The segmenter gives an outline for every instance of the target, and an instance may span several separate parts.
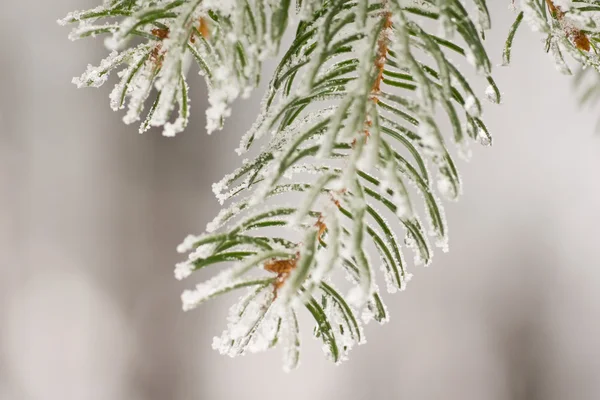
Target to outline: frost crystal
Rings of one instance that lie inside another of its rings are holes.
[[[193,265],[189,262],[185,261],[187,262],[181,262],[177,264],[176,265],[174,275],[177,280],[181,280],[186,278],[192,274],[193,270]]]

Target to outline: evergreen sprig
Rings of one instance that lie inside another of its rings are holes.
[[[315,336],[322,340],[325,354],[336,363],[344,360],[352,347],[365,341],[363,325],[373,320],[383,324],[390,317],[380,295],[375,264],[380,265],[388,293],[404,289],[411,276],[411,265],[431,263],[435,246],[447,251],[449,234],[440,197],[455,201],[461,193],[461,179],[447,143],[453,142],[461,156],[468,158],[470,141],[490,146],[492,139],[481,117],[483,105],[463,71],[469,63],[489,85],[484,96],[495,104],[501,101],[500,92],[491,76],[492,65],[483,45],[484,33],[491,25],[486,0],[409,0],[280,0],[112,0],[92,10],[70,13],[61,23],[76,23],[71,39],[105,34],[110,56],[74,80],[78,86],[101,86],[112,70],[119,69],[119,80],[111,95],[111,106],[117,110],[127,105],[126,123],[139,120],[148,99],[153,101],[139,130],[164,125],[164,135],[173,135],[186,127],[189,115],[188,78],[190,64],[195,63],[208,84],[210,109],[206,112],[208,133],[220,128],[233,100],[257,86],[264,58],[276,55],[288,26],[297,28],[290,45],[282,52],[255,123],[242,138],[237,153],[242,154],[261,143],[258,154],[212,187],[220,203],[231,201],[207,226],[205,234],[187,237],[177,250],[190,255],[174,269],[179,280],[204,267],[231,262],[235,264],[181,295],[185,311],[219,295],[244,288],[248,291],[230,310],[227,329],[212,343],[221,353],[234,356],[283,345],[286,370],[296,367],[299,361],[299,312],[305,308],[315,321]],[[574,8],[562,9],[550,1],[526,0],[506,43],[505,61],[509,61],[513,38],[524,16],[549,37],[548,46],[556,55],[566,51],[583,64],[597,67],[596,46],[599,37],[589,21],[600,6],[597,1],[574,1]],[[573,32],[571,20],[584,15],[585,27]],[[411,252],[414,262],[407,261],[406,252]],[[176,104],[180,114],[172,116]],[[444,120],[450,128],[442,130]]]
[[[131,123],[141,119],[146,100],[150,97],[152,89],[156,87],[156,95],[140,127],[140,134],[153,126],[164,126],[163,135],[172,136],[184,130],[189,120],[188,71],[192,61],[197,65],[208,86],[207,133],[221,128],[224,120],[230,113],[229,104],[239,96],[246,97],[259,82],[263,58],[276,52],[286,26],[289,1],[276,2],[268,5],[266,1],[247,1],[157,0],[113,0],[91,10],[73,12],[57,22],[61,24],[79,24],[69,35],[72,40],[109,33],[104,45],[113,52],[96,67],[89,65],[87,71],[72,81],[80,87],[98,87],[105,83],[112,71],[126,65],[118,74],[120,79],[110,96],[113,111],[129,106],[123,122]],[[179,114],[174,122],[168,122],[177,104]]]
[[[567,54],[584,68],[590,67],[600,71],[599,45],[600,41],[600,0],[521,0],[520,5],[520,11],[510,31],[504,50],[504,64],[509,65],[512,43],[516,32],[521,24],[521,20],[526,20],[533,30],[544,35],[545,51],[552,54],[558,70],[565,74],[572,75],[572,69],[565,59]]]

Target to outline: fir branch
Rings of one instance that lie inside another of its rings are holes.
[[[585,68],[590,67],[600,71],[600,61],[598,44],[600,40],[600,0],[521,0],[519,6],[521,10],[518,15],[514,25],[511,29],[504,50],[504,64],[508,65],[510,61],[510,53],[514,36],[520,25],[521,19],[525,19],[533,30],[545,35],[545,50],[553,55],[558,70],[565,74],[572,75],[572,70],[565,58],[565,54],[569,55],[572,59]]]
[[[131,123],[141,119],[145,103],[155,88],[155,100],[140,127],[140,134],[152,126],[164,126],[163,135],[172,136],[186,128],[189,118],[189,103],[187,77],[190,64],[195,60],[209,87],[207,118],[207,133],[221,128],[225,118],[230,115],[229,104],[239,96],[246,97],[258,83],[262,62],[267,55],[275,53],[288,22],[282,15],[287,15],[289,3],[284,1],[280,5],[270,4],[265,0],[257,1],[147,0],[114,0],[90,10],[73,12],[57,22],[61,24],[77,24],[69,36],[74,40],[108,33],[105,44],[113,52],[96,67],[90,65],[82,76],[73,80],[79,87],[87,86],[98,87],[105,83],[111,71],[127,66],[118,73],[120,80],[111,94],[111,107],[116,110],[129,106],[123,122]],[[141,38],[142,44],[129,46],[133,38]],[[178,116],[171,122],[175,104],[178,104]],[[102,19],[108,22],[98,24]]]
[[[245,331],[248,339],[235,351],[235,355],[264,348],[254,344],[254,323],[272,327],[291,323],[289,318],[304,306],[315,319],[317,336],[323,340],[325,353],[336,363],[346,358],[350,349],[363,341],[362,325],[371,320],[385,322],[389,316],[380,298],[375,269],[367,248],[376,248],[388,291],[403,290],[411,276],[403,247],[410,249],[417,264],[430,264],[433,254],[430,236],[437,247],[447,250],[447,228],[439,195],[455,200],[461,192],[461,181],[439,126],[432,116],[434,108],[440,105],[453,125],[451,139],[465,151],[469,138],[487,145],[492,141],[480,117],[482,106],[456,64],[450,61],[449,53],[462,55],[493,84],[491,98],[499,103],[499,93],[489,74],[491,65],[481,43],[481,27],[474,23],[459,1],[447,3],[443,10],[449,17],[446,40],[427,31],[427,22],[440,20],[440,10],[434,1],[408,8],[395,1],[369,2],[365,10],[358,2],[329,0],[299,25],[295,38],[276,69],[263,102],[264,107],[250,131],[242,139],[238,152],[244,153],[259,141],[268,140],[258,156],[213,186],[221,203],[238,196],[242,199],[224,210],[206,227],[210,233],[188,239],[180,251],[192,251],[189,259],[177,268],[190,270],[220,256],[226,262],[232,253],[245,265],[255,264],[263,279],[250,275],[249,280],[274,279],[270,297],[260,304],[270,310],[261,320],[244,321],[231,325],[214,345],[220,351],[231,355],[230,343],[239,343],[238,332]],[[345,295],[335,290],[330,275],[337,270],[346,271],[351,288]],[[259,240],[255,242],[240,238],[261,237],[261,231],[277,226],[280,243]],[[292,191],[305,199],[294,206],[283,206],[279,198]],[[428,229],[413,204],[416,192],[424,199]],[[197,305],[196,297],[187,292],[183,298],[185,310]],[[449,39],[454,34],[468,43],[465,48]],[[404,247],[395,234],[404,227]],[[308,174],[321,175],[301,183],[300,177]],[[388,214],[396,217],[396,223],[387,222]],[[282,251],[282,257],[272,256],[272,251]]]
[[[152,103],[141,124],[140,133],[152,126],[164,126],[164,135],[171,136],[186,129],[190,111],[188,83],[190,65],[194,62],[208,86],[207,132],[218,130],[229,115],[231,101],[248,95],[259,82],[263,59],[276,55],[287,29],[297,26],[290,46],[282,51],[254,125],[242,137],[237,151],[240,155],[261,144],[258,154],[212,187],[219,201],[226,205],[199,236],[189,235],[177,249],[189,257],[175,267],[175,278],[184,280],[198,270],[222,263],[235,264],[181,295],[185,311],[220,295],[242,289],[248,290],[230,310],[227,329],[214,342],[212,347],[231,357],[283,345],[286,370],[299,365],[299,312],[305,308],[315,321],[314,335],[322,341],[325,355],[336,364],[346,359],[352,347],[365,341],[363,326],[373,320],[384,324],[390,317],[381,298],[375,264],[380,266],[388,293],[405,289],[414,265],[431,263],[435,247],[448,250],[448,231],[441,198],[455,201],[462,192],[461,179],[448,143],[452,141],[459,154],[468,159],[470,141],[489,146],[493,141],[482,119],[483,105],[455,58],[463,58],[489,83],[485,95],[492,103],[501,103],[500,92],[491,75],[492,65],[483,44],[484,32],[492,26],[486,0],[470,0],[471,14],[462,0],[296,0],[295,8],[290,0],[109,0],[94,9],[71,13],[59,23],[76,25],[70,39],[106,35],[105,44],[112,52],[96,67],[91,66],[73,82],[79,86],[98,87],[106,82],[110,73],[118,69],[118,81],[110,97],[113,110],[129,107],[124,119],[127,124],[142,119],[147,101]],[[523,19],[546,36],[547,50],[552,52],[564,72],[569,70],[562,54],[568,54],[584,66],[600,67],[597,55],[599,0],[524,0],[505,44],[503,62],[510,63],[512,43]],[[348,289],[334,279],[337,270],[346,275]],[[442,119],[449,121],[449,133],[440,129]],[[290,194],[295,204],[285,204]]]

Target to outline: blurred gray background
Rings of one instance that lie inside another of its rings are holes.
[[[210,349],[212,338],[223,330],[228,301],[215,301],[189,313],[181,312],[179,294],[194,282],[176,282],[173,277],[173,265],[182,258],[174,249],[187,233],[199,233],[219,209],[209,186],[241,163],[233,151],[242,132],[251,125],[261,93],[237,105],[224,130],[211,136],[204,135],[204,88],[199,82],[192,88],[193,124],[183,135],[163,139],[157,131],[138,136],[136,126],[125,126],[107,105],[109,88],[78,90],[69,81],[104,56],[101,40],[67,41],[68,30],[54,23],[68,11],[95,6],[93,0],[3,1],[0,13],[0,318],[0,400],[335,399],[600,399],[600,179],[600,139],[593,131],[597,112],[579,110],[569,79],[558,74],[536,35],[524,28],[517,37],[511,69],[497,68],[496,78],[506,98],[503,106],[488,105],[485,118],[496,139],[493,148],[477,148],[469,165],[459,161],[466,191],[460,202],[445,207],[451,231],[451,252],[437,254],[432,268],[418,268],[406,292],[386,298],[393,319],[385,327],[367,326],[368,343],[352,351],[350,361],[336,367],[326,361],[305,325],[301,368],[292,374],[283,374],[278,350],[231,360]],[[514,16],[505,1],[490,1],[495,28],[487,42],[495,63],[499,64],[503,41]]]

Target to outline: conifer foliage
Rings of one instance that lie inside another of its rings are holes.
[[[441,200],[455,200],[461,195],[461,180],[452,153],[468,159],[470,142],[488,146],[493,142],[482,118],[483,102],[464,72],[473,68],[487,88],[482,96],[493,103],[501,103],[500,92],[491,76],[492,64],[482,42],[491,24],[486,0],[105,0],[103,4],[91,10],[70,13],[59,23],[75,25],[71,39],[104,35],[109,56],[73,80],[79,86],[100,87],[114,70],[119,78],[109,98],[113,110],[128,108],[123,119],[127,124],[141,120],[140,132],[159,125],[168,137],[186,129],[190,111],[187,80],[198,70],[208,84],[207,132],[221,129],[234,99],[247,96],[260,80],[263,60],[275,56],[278,63],[253,126],[243,135],[237,151],[241,155],[259,146],[241,166],[212,187],[223,208],[201,235],[189,235],[177,250],[189,256],[175,267],[176,279],[185,279],[198,270],[232,262],[213,277],[182,293],[183,310],[190,310],[208,300],[232,291],[246,291],[230,310],[225,331],[214,340],[213,347],[224,354],[235,356],[282,346],[285,370],[298,366],[300,341],[298,314],[305,309],[315,320],[314,335],[322,342],[325,355],[337,364],[346,358],[352,346],[365,342],[363,326],[371,321],[385,323],[389,317],[378,283],[392,293],[405,288],[415,264],[430,265],[435,248],[448,249],[448,230]],[[546,46],[566,73],[565,52],[584,66],[598,67],[596,17],[600,15],[600,1],[524,0],[504,48],[504,63],[509,63],[514,34],[524,19],[547,37]],[[285,32],[295,30],[288,46],[281,45]]]
[[[510,32],[504,51],[504,64],[508,65],[510,61],[510,55],[513,39],[522,21],[526,20],[534,31],[544,35],[544,42],[545,50],[553,55],[558,70],[565,74],[572,74],[571,69],[566,60],[566,54],[576,61],[584,68],[591,67],[600,70],[600,59],[598,55],[598,44],[600,40],[600,1],[596,0],[522,0],[520,6],[521,10],[518,14]]]

